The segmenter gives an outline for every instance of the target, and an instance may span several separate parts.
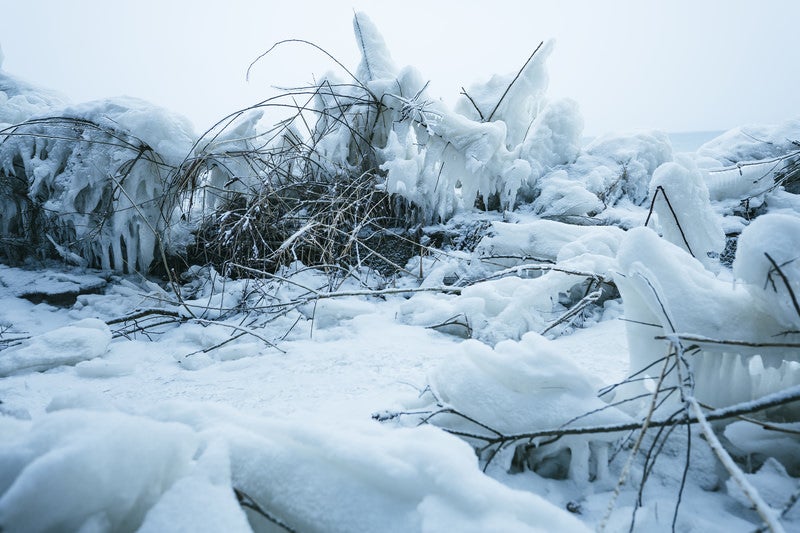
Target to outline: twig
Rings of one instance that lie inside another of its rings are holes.
[[[657,197],[659,192],[662,194],[677,226],[683,241],[686,246],[687,251],[694,257],[698,257],[694,253],[691,248],[675,211],[672,206],[670,201],[663,186],[656,186],[656,191],[653,196],[647,217],[644,226],[647,226],[652,215]]]
[[[602,288],[591,293],[583,298],[560,317],[548,325],[540,334],[544,335],[557,326],[565,322],[570,321],[590,304],[598,300],[603,294]]]
[[[782,280],[787,290],[788,291],[794,307],[799,317],[800,315],[800,305],[792,288],[791,284],[789,280],[783,272],[780,267],[770,255],[770,254],[764,251],[764,254],[771,264]]]
[[[602,276],[594,272],[569,269],[550,264],[530,263],[510,267],[494,273],[482,279],[471,281],[470,284],[474,284],[486,281],[502,278],[509,275],[518,275],[523,272],[529,271],[558,272],[577,276],[586,277],[591,279],[600,281],[604,279]]]
[[[694,412],[701,430],[712,450],[747,498],[754,506],[759,515],[772,533],[783,533],[784,529],[776,517],[776,513],[763,499],[755,488],[749,482],[722,445],[711,427],[700,406],[694,397],[690,397],[686,399]]]
[[[518,79],[527,66],[531,61],[535,55],[543,45],[545,41],[541,41],[533,52],[529,57],[513,79],[509,84],[500,98],[492,111],[489,115],[485,122],[490,122],[503,101],[507,95],[514,84]]]
[[[153,315],[166,316],[180,318],[181,314],[176,311],[164,309],[149,308],[145,309],[139,310],[127,315],[106,321],[106,324],[110,326],[115,324],[133,321],[144,317]]]
[[[715,339],[703,336],[691,334],[672,334],[668,336],[662,335],[655,336],[654,339],[661,340],[679,339],[685,341],[701,344],[711,344],[731,346],[736,346],[760,348],[800,348],[800,343],[779,343],[757,342],[734,340],[727,340]]]
[[[461,90],[461,94],[465,96],[469,101],[477,112],[482,122],[486,122],[486,121],[483,114],[478,106],[471,96],[467,93],[466,89],[462,86]]]
[[[235,487],[232,488],[240,506],[251,510],[290,533],[297,533],[297,531],[259,505],[258,503],[242,490]]]
[[[200,324],[221,326],[245,333],[257,338],[262,341],[270,347],[275,349],[285,354],[286,352],[264,337],[251,329],[241,326],[218,321],[202,319],[196,317],[189,320]]]

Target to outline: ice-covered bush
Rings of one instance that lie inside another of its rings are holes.
[[[191,128],[185,120],[145,102],[129,98],[118,98],[74,106],[48,109],[40,106],[35,115],[0,132],[0,201],[3,207],[0,223],[6,257],[14,259],[33,254],[48,255],[53,251],[70,262],[129,272],[147,272],[178,196],[173,171],[192,145]]]
[[[797,219],[767,218],[762,222],[754,221],[753,240],[745,236],[743,251],[737,253],[733,271],[744,278],[735,283],[715,276],[684,249],[661,238],[649,228],[639,228],[629,231],[622,243],[617,257],[619,272],[615,279],[624,303],[630,352],[631,372],[646,371],[650,376],[657,375],[658,367],[652,366],[668,353],[668,340],[699,348],[688,359],[694,374],[695,392],[698,399],[714,406],[723,406],[756,398],[800,382],[800,368],[796,348],[790,347],[800,339],[796,326],[800,317],[791,317],[794,310],[781,277],[767,259],[764,250],[780,258],[788,269],[786,262],[797,251],[784,245],[797,234],[783,231],[797,226]],[[763,239],[759,228],[781,229],[784,238]],[[665,386],[674,386],[678,377],[673,373]],[[761,247],[761,253],[754,253],[754,247]],[[794,324],[793,329],[787,329],[787,324]]]
[[[544,175],[537,185],[538,195],[533,203],[534,211],[542,216],[551,217],[598,215],[602,211],[621,203],[625,205],[641,205],[647,199],[650,180],[655,170],[661,165],[672,160],[672,149],[665,134],[659,132],[618,135],[607,134],[594,139],[577,157],[574,163]]]
[[[794,119],[776,125],[744,126],[730,130],[700,147],[696,154],[698,165],[708,171],[706,179],[711,199],[718,201],[732,200],[737,201],[747,201],[757,206],[760,202],[759,197],[775,189],[776,185],[796,184],[800,151],[800,120]]]
[[[409,323],[436,327],[463,334],[466,330],[469,336],[492,345],[507,339],[518,340],[529,331],[559,335],[564,330],[559,327],[581,318],[581,313],[592,304],[616,296],[616,291],[606,283],[612,276],[611,271],[618,246],[624,232],[614,226],[577,226],[549,220],[534,220],[522,223],[493,222],[471,255],[470,270],[458,284],[465,284],[459,295],[448,299],[423,294],[417,295],[401,306],[399,318]],[[435,269],[428,277],[436,277]],[[469,279],[479,273],[483,277]],[[448,323],[461,327],[447,327]]]
[[[409,203],[416,211],[416,218],[425,221],[447,219],[460,209],[471,208],[477,199],[486,206],[513,208],[519,194],[532,191],[537,178],[554,167],[574,160],[579,152],[582,121],[574,103],[567,101],[547,101],[544,97],[547,85],[545,62],[552,49],[552,43],[543,44],[516,75],[496,76],[485,84],[472,86],[453,111],[429,96],[424,78],[413,68],[397,69],[381,36],[366,16],[358,13],[353,21],[362,59],[353,79],[342,81],[329,76],[315,88],[315,111],[320,117],[314,129],[320,136],[315,148],[324,159],[352,172],[381,169],[386,175],[385,191]]]

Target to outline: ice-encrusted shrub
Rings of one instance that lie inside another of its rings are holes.
[[[666,135],[659,132],[643,132],[629,135],[604,135],[594,140],[582,150],[572,164],[560,166],[549,172],[544,173],[535,185],[533,211],[543,217],[594,216],[617,204],[641,205],[648,199],[648,189],[652,175],[659,166],[673,159],[671,146]]]
[[[409,407],[415,410],[431,410],[433,414],[426,418],[429,422],[465,438],[478,449],[480,458],[485,462],[496,460],[504,470],[528,469],[550,478],[569,478],[580,486],[592,480],[606,483],[610,482],[608,469],[609,447],[619,436],[613,432],[588,435],[570,435],[555,439],[510,439],[505,445],[514,444],[504,449],[491,444],[492,440],[537,430],[624,423],[631,421],[627,415],[597,398],[595,387],[579,367],[557,352],[546,338],[532,332],[525,335],[518,341],[505,340],[493,348],[476,341],[467,341],[460,346],[458,353],[447,359],[429,375],[429,389]]]
[[[185,121],[151,105],[131,98],[119,98],[52,110],[0,131],[0,233],[3,237],[3,253],[9,259],[16,260],[28,255],[59,255],[69,262],[128,272],[145,272],[151,267],[159,238],[167,224],[169,213],[177,201],[173,170],[191,145],[191,128]]]
[[[638,228],[628,232],[620,247],[617,257],[619,271],[615,279],[624,303],[632,373],[647,369],[649,375],[657,374],[658,370],[652,366],[668,352],[665,337],[681,341],[686,348],[693,347],[688,359],[693,373],[694,393],[699,400],[715,407],[720,407],[754,399],[800,383],[800,363],[795,345],[800,341],[800,317],[788,293],[798,285],[794,264],[797,253],[798,218],[766,215],[756,220],[742,235],[741,247],[734,262],[735,283],[717,277],[683,249],[661,238],[649,228]],[[677,386],[678,376],[672,373],[663,386]],[[779,273],[767,256],[773,258],[783,274]]]
[[[571,162],[579,152],[582,121],[574,102],[544,100],[547,79],[544,63],[553,46],[543,44],[516,76],[499,77],[485,85],[473,87],[455,112],[429,96],[424,78],[412,67],[397,69],[381,35],[365,15],[356,13],[353,23],[361,60],[355,72],[329,73],[313,86],[297,88],[252,107],[253,113],[272,106],[294,109],[295,114],[267,132],[257,131],[246,114],[234,115],[199,141],[185,168],[191,168],[200,187],[186,217],[197,225],[198,244],[190,254],[218,263],[233,262],[270,270],[275,264],[301,260],[309,264],[363,264],[369,260],[401,269],[410,254],[391,256],[396,250],[416,247],[415,235],[401,237],[396,234],[422,223],[445,220],[477,203],[494,208],[509,209],[532,194],[534,181],[553,167]]]
[[[366,16],[360,13],[355,16],[354,27],[363,60],[350,80],[340,81],[330,74],[315,88],[314,111],[319,118],[315,126],[314,149],[321,158],[353,173],[379,169],[385,176],[385,191],[400,198],[414,210],[416,219],[427,222],[449,218],[458,210],[472,207],[476,200],[487,206],[510,210],[516,205],[518,195],[532,190],[536,179],[553,167],[573,161],[579,153],[582,120],[575,104],[568,101],[547,101],[544,97],[547,84],[545,62],[552,49],[552,43],[542,44],[516,76],[495,77],[486,84],[472,86],[453,111],[429,96],[424,78],[413,68],[397,69],[381,36]]]
[[[800,120],[792,119],[778,125],[766,126],[752,126],[735,128],[708,142],[699,148],[696,155],[698,165],[708,172],[704,175],[712,200],[721,201],[732,200],[758,204],[760,197],[782,185],[793,189],[798,179],[798,162],[800,158]]]
[[[399,316],[403,321],[420,325],[433,326],[441,331],[440,325],[456,322],[461,326],[454,331],[462,333],[465,328],[471,337],[492,345],[507,339],[517,340],[530,330],[557,336],[574,320],[581,321],[583,309],[589,309],[589,304],[616,297],[616,291],[603,280],[611,280],[611,270],[618,245],[625,232],[613,226],[581,226],[546,220],[536,220],[526,223],[493,222],[471,256],[470,267],[473,273],[480,272],[484,278],[459,280],[460,284],[467,283],[459,295],[446,300],[432,295],[417,295],[401,306]],[[440,279],[435,269],[429,273],[425,283],[431,278]],[[446,261],[440,261],[439,269],[451,268]],[[570,320],[559,321],[571,311],[575,312]]]

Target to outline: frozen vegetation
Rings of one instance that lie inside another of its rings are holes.
[[[577,102],[548,96],[547,60],[555,44],[543,41],[515,72],[469,86],[452,109],[430,94],[424,74],[395,64],[383,38],[365,14],[355,15],[353,32],[363,59],[353,71],[336,62],[319,81],[234,112],[199,136],[183,118],[136,99],[120,98],[75,105],[15,78],[0,68],[0,530],[6,532],[69,531],[504,531],[790,531],[800,529],[800,245],[800,120],[730,130],[691,152],[677,152],[662,131],[603,135],[583,145],[583,123]],[[272,126],[261,119],[271,108],[289,109],[288,118]],[[277,43],[270,55],[315,43]]]

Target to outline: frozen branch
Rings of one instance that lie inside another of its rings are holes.
[[[697,422],[709,445],[722,464],[748,499],[754,506],[759,515],[772,533],[784,533],[784,529],[776,517],[776,511],[769,507],[757,491],[749,482],[719,441],[695,398],[689,397],[687,401],[695,414]]]

